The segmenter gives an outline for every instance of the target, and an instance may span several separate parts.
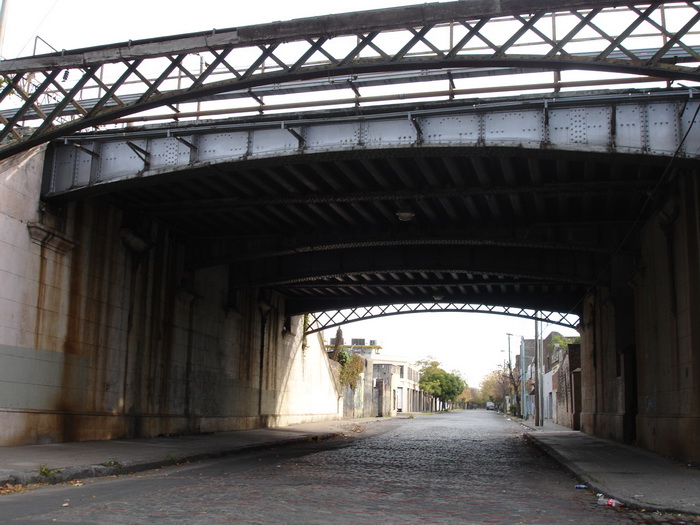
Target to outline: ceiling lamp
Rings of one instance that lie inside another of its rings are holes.
[[[397,210],[396,215],[399,220],[400,221],[404,222],[408,222],[412,220],[415,216],[415,213],[409,210]]]

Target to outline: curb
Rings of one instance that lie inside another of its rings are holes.
[[[578,480],[582,483],[587,485],[589,490],[595,493],[601,493],[618,500],[627,508],[633,510],[680,514],[687,515],[700,515],[700,513],[695,513],[687,510],[653,504],[644,504],[615,493],[608,488],[600,485],[574,464],[570,462],[555,449],[548,445],[540,441],[530,431],[524,434],[525,439],[531,444],[559,463],[562,468],[570,473]],[[527,425],[522,425],[528,428]]]
[[[240,445],[230,448],[194,453],[175,458],[170,458],[154,461],[147,461],[140,463],[126,463],[119,466],[90,465],[78,467],[69,467],[62,469],[52,476],[43,476],[33,471],[24,471],[4,469],[0,469],[0,487],[4,485],[57,484],[84,479],[113,476],[126,475],[187,463],[220,458],[256,451],[316,441],[323,441],[343,436],[344,432],[327,432],[324,433],[244,445]]]

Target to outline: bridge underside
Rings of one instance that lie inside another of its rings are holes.
[[[18,421],[37,435],[48,419],[60,421],[64,439],[106,439],[116,436],[240,428],[309,417],[336,417],[337,387],[321,340],[305,336],[303,313],[406,304],[484,305],[502,308],[569,313],[580,317],[581,348],[579,405],[566,410],[579,416],[581,429],[691,461],[699,460],[696,438],[700,430],[700,333],[696,323],[700,301],[700,188],[697,169],[700,103],[693,87],[700,79],[700,5],[696,2],[652,2],[619,6],[611,0],[527,1],[504,0],[435,4],[177,36],[0,62],[0,158],[19,175],[0,178],[0,188],[10,204],[0,213],[3,248],[0,269],[11,285],[0,287],[1,316],[0,359],[24,378],[1,382],[0,434],[22,434],[4,421]],[[522,75],[545,71],[548,79],[525,87]],[[582,71],[613,75],[596,85],[597,78],[578,79]],[[175,122],[144,128],[121,127],[139,121]],[[613,86],[617,89],[573,94],[568,89]],[[639,90],[621,92],[619,82],[638,82]],[[111,129],[79,134],[75,132],[104,124]],[[187,120],[232,115],[239,118],[211,121]],[[44,186],[39,197],[40,162],[44,162]],[[428,84],[407,99],[411,84]],[[392,91],[365,96],[369,88]],[[514,96],[520,88],[539,95]],[[26,151],[51,139],[48,148]]]
[[[51,151],[49,201],[59,203],[79,195],[106,199],[125,210],[124,235],[145,238],[149,221],[165,224],[188,249],[188,266],[192,269],[229,264],[232,291],[259,288],[273,290],[286,298],[287,315],[397,303],[460,303],[511,307],[582,315],[582,297],[596,285],[609,285],[612,260],[635,253],[634,231],[663,196],[668,183],[683,170],[683,161],[676,158],[671,171],[669,156],[554,149],[540,144],[532,148],[480,140],[468,145],[418,143],[417,139],[427,120],[404,121],[409,133],[401,143],[374,149],[361,145],[318,151],[297,149],[296,144],[280,156],[246,156],[236,151],[224,129],[199,133],[196,125],[181,127],[176,137],[147,140],[148,129],[113,135],[92,134],[72,144],[56,143]],[[162,155],[177,157],[179,150],[188,159],[179,166],[152,167]],[[610,118],[596,122],[591,115],[582,133],[596,127],[610,128]],[[317,131],[299,126],[296,135],[332,134],[333,126]],[[229,159],[192,158],[216,150],[224,150]],[[112,181],[106,181],[110,163],[120,168]],[[495,114],[492,119],[518,119],[519,113]],[[294,145],[298,138],[282,130]],[[580,107],[573,118],[582,118]]]

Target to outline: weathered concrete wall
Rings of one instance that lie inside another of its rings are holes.
[[[693,461],[700,461],[700,448],[697,443],[700,432],[700,305],[700,190],[697,171],[691,171],[679,180],[678,198],[666,203],[663,209],[645,226],[642,247],[642,257],[634,279],[636,297],[638,394],[637,441],[639,445],[666,455]]]
[[[583,327],[579,330],[582,335],[582,398],[581,431],[610,439],[623,440],[623,423],[624,407],[621,397],[624,390],[624,378],[619,375],[616,362],[617,350],[615,342],[615,308],[606,289],[600,288],[587,297],[584,307]]]
[[[342,415],[342,405],[322,343],[316,336],[302,342],[303,318],[292,319],[291,331],[284,331],[284,306],[279,298],[267,297],[270,309],[265,317],[258,307],[258,291],[230,293],[228,269],[224,266],[191,272],[185,269],[183,249],[167,230],[103,203],[80,202],[57,209],[45,209],[38,203],[44,152],[39,148],[0,164],[0,435],[0,444],[36,443],[239,429],[333,418]]]
[[[700,317],[700,189],[697,172],[687,170],[679,176],[676,196],[667,202],[643,227],[639,257],[634,264],[618,264],[616,275],[617,289],[599,288],[586,299],[582,333],[582,400],[581,429],[586,432],[632,443],[668,456],[688,461],[700,461],[697,437],[700,433],[700,326],[697,321]],[[626,283],[633,292],[631,299],[620,287]]]
[[[348,385],[342,386],[343,396],[343,416],[346,418],[362,418],[375,416],[377,411],[373,404],[373,362],[371,358],[363,356],[364,371],[362,373],[355,388]]]
[[[400,366],[391,364],[373,364],[373,372],[375,380],[373,403],[377,410],[376,415],[380,417],[392,417],[397,415],[396,390],[398,386],[398,379],[400,375]]]

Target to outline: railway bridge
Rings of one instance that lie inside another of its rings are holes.
[[[700,334],[694,322],[700,305],[698,176],[700,91],[700,6],[697,2],[485,1],[421,5],[203,32],[2,61],[0,103],[2,178],[1,340],[0,439],[5,443],[90,439],[232,429],[338,417],[337,394],[317,331],[365,317],[434,310],[481,311],[546,319],[579,329],[582,339],[582,430],[687,460],[699,460],[695,437],[700,431]]]

